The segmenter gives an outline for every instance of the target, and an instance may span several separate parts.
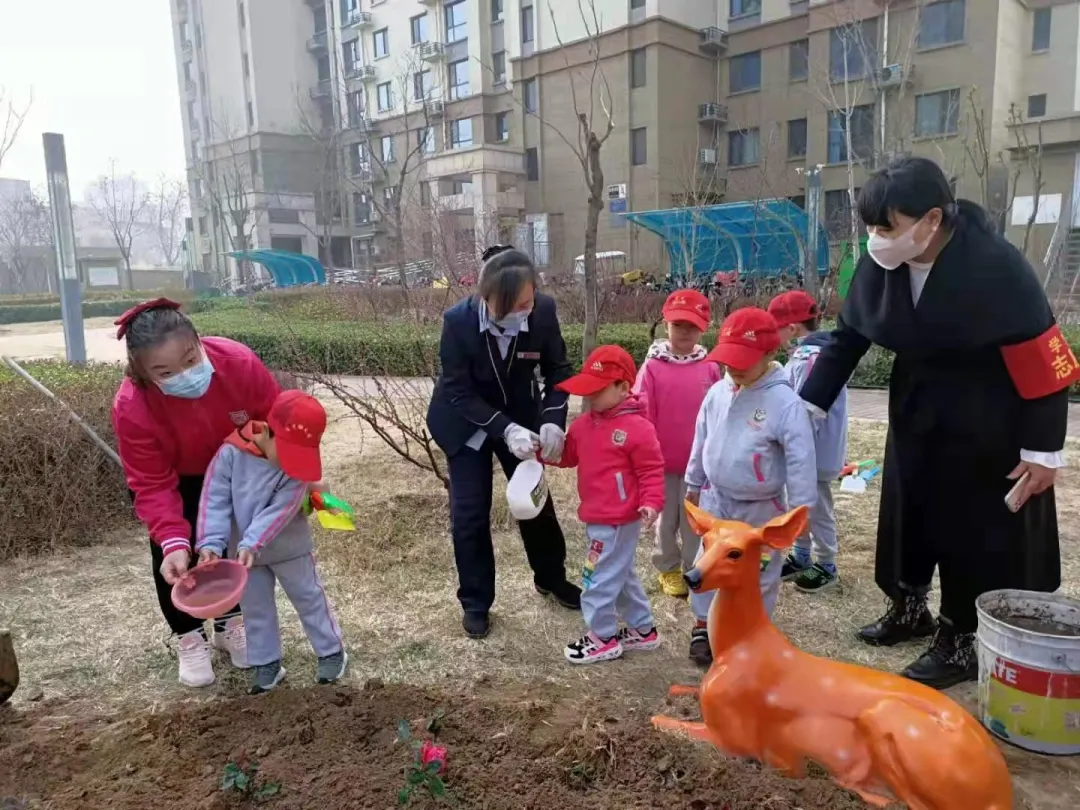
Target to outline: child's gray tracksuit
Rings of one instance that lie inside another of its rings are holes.
[[[277,465],[227,442],[216,454],[206,474],[196,530],[196,552],[208,547],[222,557],[228,545],[232,559],[238,549],[249,549],[257,553],[240,603],[247,635],[247,656],[250,666],[260,666],[282,660],[281,638],[275,596],[275,580],[280,583],[299,617],[316,655],[321,658],[343,651],[342,634],[316,570],[311,531],[302,509],[307,493],[307,485],[286,476]]]
[[[809,532],[796,541],[796,546],[810,552],[815,562],[835,565],[838,548],[837,531],[832,490],[832,486],[845,465],[847,449],[847,389],[845,385],[824,419],[813,419],[818,476],[818,501],[810,511]],[[807,378],[822,348],[829,341],[829,332],[816,332],[805,337],[793,351],[785,368],[794,391],[799,391]]]
[[[775,363],[756,384],[740,389],[728,375],[710,389],[698,415],[693,446],[686,476],[688,491],[700,493],[700,507],[715,517],[743,522],[756,527],[785,512],[789,504],[814,506],[817,496],[817,476],[813,429],[808,411],[779,365]],[[782,554],[776,551],[761,574],[762,594],[767,613],[772,614],[781,584]],[[714,592],[690,594],[691,609],[698,621],[706,621]]]

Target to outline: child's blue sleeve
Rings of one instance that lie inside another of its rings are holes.
[[[282,530],[301,510],[308,493],[308,487],[305,483],[283,476],[283,483],[278,486],[268,504],[254,518],[245,530],[238,546],[240,550],[258,551],[276,538]]]
[[[232,471],[235,449],[229,445],[223,445],[212,460],[205,476],[200,501],[195,536],[195,551],[210,550],[218,556],[224,556],[232,531],[233,520],[232,497]]]
[[[689,492],[695,493],[700,491],[705,485],[707,480],[704,468],[703,458],[705,445],[708,435],[708,424],[711,408],[720,386],[718,384],[710,388],[698,412],[691,452],[684,479]]]
[[[796,399],[786,407],[780,424],[777,438],[783,449],[786,466],[786,487],[789,507],[805,506],[812,507],[817,503],[817,466],[814,431],[810,415],[800,400]]]

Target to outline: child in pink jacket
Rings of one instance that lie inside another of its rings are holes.
[[[587,664],[620,657],[624,650],[653,650],[660,644],[650,604],[635,569],[635,553],[642,526],[651,526],[664,506],[664,462],[653,424],[645,416],[642,398],[629,393],[635,378],[635,362],[622,347],[607,345],[598,347],[586,358],[582,372],[557,385],[560,391],[589,398],[590,410],[576,419],[569,428],[561,457],[544,461],[578,470],[579,517],[586,526],[588,549],[582,576],[581,609],[590,632],[567,645],[564,656],[571,664]],[[626,626],[618,628],[620,618]]]
[[[699,343],[709,326],[711,313],[709,298],[695,290],[678,290],[669,296],[661,312],[667,326],[668,338],[652,345],[638,374],[633,390],[646,396],[648,418],[655,426],[663,453],[665,466],[665,507],[659,519],[652,559],[663,592],[669,596],[686,597],[687,589],[682,577],[683,573],[693,567],[700,541],[689,525],[683,506],[686,490],[684,478],[691,451],[698,412],[707,392],[723,375],[721,366],[707,359],[707,350]]]

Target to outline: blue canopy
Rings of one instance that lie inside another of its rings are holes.
[[[262,265],[270,274],[276,287],[285,287],[310,284],[326,284],[325,270],[318,260],[306,255],[278,249],[256,250],[232,252],[227,255],[239,260],[248,260]]]
[[[736,270],[742,275],[770,275],[802,273],[809,265],[806,254],[809,220],[805,211],[789,199],[768,199],[755,202],[736,202],[714,205],[629,213],[625,215],[629,221],[658,235],[664,240],[673,273],[706,274]],[[824,227],[818,224],[817,264],[819,275],[826,274],[829,268],[829,237]]]

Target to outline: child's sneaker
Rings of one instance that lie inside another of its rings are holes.
[[[341,651],[318,659],[317,668],[317,682],[322,685],[335,683],[343,676],[346,670],[348,662],[348,657],[346,651],[342,650]]]
[[[789,554],[785,559],[782,569],[781,578],[784,581],[794,580],[811,568],[811,564],[796,558],[793,554]]]
[[[633,628],[625,627],[619,631],[617,638],[624,651],[645,651],[657,649],[660,645],[660,640],[657,628],[653,627],[649,632],[644,634]]]
[[[809,593],[816,593],[829,589],[838,583],[838,576],[834,567],[827,566],[816,563],[809,568],[800,573],[794,580],[795,587],[801,591]]]
[[[246,635],[243,618],[236,615],[227,621],[224,630],[215,632],[213,639],[213,645],[217,650],[228,653],[232,666],[238,669],[248,669],[247,656]]]
[[[256,666],[254,676],[253,684],[249,690],[249,694],[254,695],[266,693],[278,685],[285,677],[286,671],[279,660],[268,664]]]
[[[623,649],[617,634],[606,641],[599,638],[590,632],[579,639],[568,644],[563,652],[566,658],[571,664],[588,664],[611,660],[621,657]]]
[[[213,685],[215,677],[212,665],[210,645],[201,630],[194,630],[180,637],[178,641],[177,648],[179,663],[179,682],[185,686],[198,688]]]
[[[662,593],[668,596],[679,598],[685,598],[688,594],[688,589],[683,577],[681,569],[675,571],[659,572],[658,579]]]
[[[695,663],[707,667],[712,665],[713,657],[706,627],[695,627],[692,632],[691,637],[689,656]]]

